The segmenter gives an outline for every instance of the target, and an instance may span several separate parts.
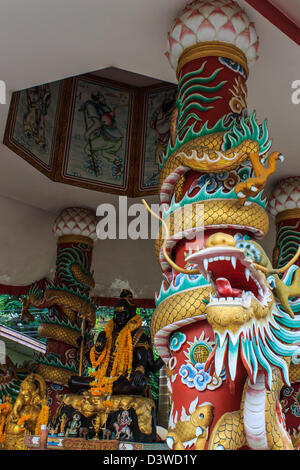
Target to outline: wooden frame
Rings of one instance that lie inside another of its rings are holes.
[[[57,148],[57,143],[60,125],[61,115],[64,100],[63,99],[63,89],[64,81],[59,82],[54,82],[49,84],[50,86],[55,83],[59,84],[58,100],[53,129],[53,139],[51,143],[51,148],[50,165],[48,165],[43,162],[29,150],[25,149],[14,137],[14,132],[19,101],[21,96],[26,90],[21,90],[23,91],[13,93],[11,100],[6,126],[3,143],[9,148],[24,159],[42,173],[52,180],[55,180],[55,156]]]
[[[167,83],[162,84],[153,85],[150,87],[144,88],[142,94],[141,100],[142,108],[141,114],[143,117],[143,126],[140,127],[139,144],[140,153],[139,160],[139,165],[136,166],[135,173],[135,179],[134,192],[136,196],[143,196],[157,194],[158,192],[158,179],[156,185],[147,187],[143,184],[144,182],[144,166],[146,147],[147,133],[148,129],[147,122],[149,106],[149,100],[151,94],[159,93],[165,93],[170,90],[175,92],[178,86]],[[166,139],[169,140],[169,135]],[[152,156],[155,158],[155,155]],[[159,173],[159,167],[158,170]]]

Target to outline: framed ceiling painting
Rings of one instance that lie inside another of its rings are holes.
[[[153,194],[157,193],[158,187],[159,171],[160,173],[159,165],[162,161],[163,156],[167,148],[170,135],[170,124],[171,116],[175,106],[176,100],[176,86],[168,84],[163,86],[155,86],[144,91],[143,108],[144,123],[142,129],[140,157],[137,193],[142,194]]]
[[[150,86],[137,86],[121,83],[91,74],[86,74],[39,86],[13,93],[4,139],[4,144],[54,181],[99,191],[135,197],[157,194],[159,170],[159,164],[166,149],[169,138],[171,115],[175,105],[176,86],[163,82]]]
[[[108,83],[96,77],[88,76],[80,76],[73,80],[69,117],[63,154],[63,163],[61,169],[61,182],[67,181],[76,185],[120,193],[121,192],[127,193],[129,188],[129,172],[133,134],[132,127],[132,120],[134,101],[134,92],[117,84]]]
[[[57,133],[59,128],[58,123],[61,103],[62,81],[58,81],[51,83],[33,87],[13,94],[9,113],[8,122],[4,138],[4,143],[10,148],[42,172],[52,179],[54,174],[54,161]]]

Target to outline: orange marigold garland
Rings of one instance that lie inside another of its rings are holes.
[[[41,431],[41,426],[44,425],[48,426],[49,414],[49,408],[47,405],[47,400],[44,400],[42,404],[42,407],[39,415],[38,418],[35,429],[35,435],[40,435]]]
[[[113,319],[108,322],[105,328],[106,338],[106,343],[104,348],[96,360],[95,345],[92,349],[90,355],[91,363],[94,370],[91,375],[94,375],[94,380],[91,384],[90,392],[94,395],[106,395],[110,397],[112,391],[113,383],[122,375],[129,379],[132,372],[133,349],[131,332],[140,327],[142,323],[141,317],[139,315],[135,315],[120,332],[116,340],[115,346],[115,350],[113,353],[113,362],[112,369],[110,373],[110,377],[106,376],[110,358],[112,351],[112,336],[114,324]],[[109,406],[111,406],[111,402],[108,399],[105,403]]]
[[[18,426],[23,427],[24,427],[25,422],[32,419],[33,417],[33,415],[31,414],[27,414],[29,415],[25,415],[18,419],[17,424]],[[24,430],[25,432],[25,427]]]
[[[12,406],[9,402],[5,402],[1,404],[0,405],[0,417],[1,415],[0,424],[0,443],[2,444],[4,441],[4,428],[6,420],[7,415],[9,414],[12,408]]]

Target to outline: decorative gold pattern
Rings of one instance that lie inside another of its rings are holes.
[[[294,382],[300,381],[300,364],[291,364],[289,370],[289,378],[291,383],[296,383]]]
[[[38,374],[40,374],[44,379],[45,380],[49,382],[52,382],[63,385],[67,385],[68,384],[68,380],[71,375],[74,375],[74,372],[50,366],[43,364],[38,364],[37,369]]]
[[[57,341],[60,341],[71,346],[78,348],[77,340],[81,334],[74,330],[58,325],[51,324],[45,323],[40,323],[38,330],[39,337],[49,338],[53,339]]]
[[[168,441],[173,443],[172,448],[174,450],[184,450],[185,448],[184,443],[195,439],[195,450],[204,450],[208,435],[209,428],[213,420],[213,405],[207,403],[201,406],[200,406],[190,415],[190,419],[185,421],[178,421],[174,429],[169,430],[167,436],[167,441]]]
[[[242,414],[238,411],[230,413],[225,413],[218,421],[214,427],[213,431],[210,437],[208,450],[223,450],[236,450],[246,445],[247,444],[246,439],[244,432],[244,427]]]
[[[298,297],[300,294],[300,269],[297,269],[294,275],[293,281],[292,281],[291,285],[287,285],[280,279],[278,275],[274,275],[275,281],[275,287],[274,291],[275,295],[279,298],[280,302],[283,307],[292,318],[294,318],[294,313],[291,308],[289,304],[289,298],[294,297]]]
[[[276,224],[277,224],[284,220],[299,219],[300,217],[300,209],[296,208],[292,209],[286,210],[280,213],[276,216]]]
[[[225,413],[219,420],[215,426],[209,440],[209,450],[216,450],[217,448],[227,450],[236,450],[248,444],[247,441],[244,426],[244,411],[245,397],[249,378],[245,384],[240,409],[241,410],[230,413]],[[283,383],[279,369],[273,369],[271,391],[266,391],[265,408],[265,421],[267,442],[269,450],[293,450],[293,446],[290,437],[280,421],[277,413],[278,395],[283,385]]]
[[[137,416],[139,429],[144,434],[150,435],[152,431],[152,420],[150,419],[151,413],[155,406],[155,405],[152,399],[136,396],[126,395],[114,395],[110,397],[111,406],[109,408],[109,412],[121,410],[128,410],[132,407],[135,411]],[[91,417],[96,414],[100,416],[104,414],[107,415],[108,409],[105,405],[106,398],[102,396],[96,396],[92,395],[88,392],[84,392],[83,395],[69,394],[62,397],[62,403],[73,407],[86,417]]]
[[[160,330],[166,326],[181,320],[187,319],[205,314],[206,304],[203,300],[209,300],[209,295],[212,290],[210,286],[207,286],[179,293],[164,300],[156,309],[153,315],[151,323],[151,335],[153,340],[155,335]]]
[[[200,58],[209,57],[225,57],[234,61],[240,64],[244,69],[248,78],[249,70],[246,57],[242,50],[235,46],[231,44],[223,42],[217,41],[211,41],[209,42],[204,42],[198,43],[185,49],[179,58],[178,63],[176,74],[179,80],[180,72],[184,65],[192,61]]]
[[[259,154],[259,145],[256,141],[246,140],[232,149],[223,152],[224,157],[221,156],[224,133],[220,132],[211,134],[193,139],[180,146],[180,148],[173,152],[166,161],[160,173],[159,184],[160,188],[167,177],[179,167],[184,166],[192,170],[199,171],[207,173],[212,172],[218,173],[233,170],[243,163],[251,154]]]
[[[165,221],[169,228],[170,238],[178,233],[182,233],[182,223],[186,231],[187,230],[205,226],[232,225],[238,227],[248,227],[264,235],[267,233],[269,226],[269,219],[266,211],[260,206],[254,203],[248,206],[241,206],[238,200],[209,200],[191,204],[191,210],[183,211],[182,217],[176,217],[176,211],[169,216]],[[158,259],[163,242],[162,229],[160,228],[159,234],[156,240],[156,255]],[[203,211],[199,211],[198,204],[203,205]]]
[[[60,236],[57,240],[57,244],[77,243],[81,243],[87,245],[91,247],[93,247],[94,242],[93,241],[90,237],[84,237],[86,236],[78,235],[71,234],[69,235],[64,235]]]
[[[23,300],[23,310],[22,315],[26,316],[27,314],[28,308],[32,305],[38,308],[49,308],[54,305],[58,305],[66,308],[65,313],[69,318],[69,312],[71,313],[70,318],[72,321],[74,318],[74,312],[77,312],[78,315],[83,318],[87,318],[93,327],[95,323],[95,312],[92,306],[87,300],[83,299],[72,293],[64,291],[54,289],[45,290],[42,300],[38,298],[33,294],[31,294]]]
[[[35,434],[36,426],[43,404],[46,399],[46,385],[42,377],[37,374],[31,374],[21,383],[19,394],[9,415],[5,427],[5,432],[3,448],[7,450],[25,450],[24,439],[25,434]]]

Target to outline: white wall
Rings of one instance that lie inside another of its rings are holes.
[[[56,240],[52,232],[53,221],[57,215],[7,198],[0,197],[0,284],[25,285],[45,277],[52,277],[55,269],[56,245]],[[137,298],[153,298],[155,291],[160,287],[160,270],[154,254],[154,240],[107,240],[103,241],[99,240],[95,243],[93,258],[93,266],[96,284],[95,294],[101,296],[117,296],[123,287],[131,288]]]
[[[52,214],[7,198],[0,197],[0,283],[16,285],[25,285],[46,276],[51,266],[55,261],[55,240],[51,231],[54,218]]]

